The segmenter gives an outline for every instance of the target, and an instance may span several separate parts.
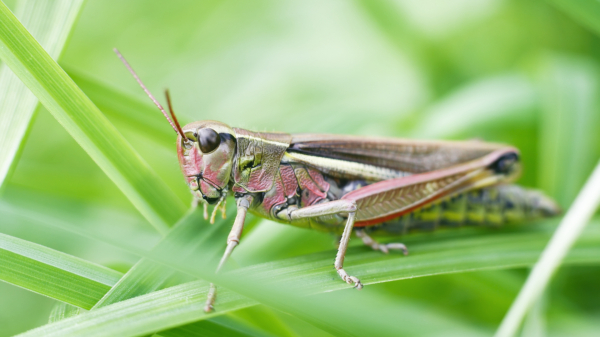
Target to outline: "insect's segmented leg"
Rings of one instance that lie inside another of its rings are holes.
[[[394,243],[382,244],[376,241],[369,236],[365,231],[361,229],[356,229],[355,233],[357,237],[361,238],[364,244],[370,247],[374,250],[379,250],[386,254],[392,249],[397,250],[402,250],[404,255],[408,255],[408,251],[406,246],[401,243]]]
[[[359,279],[353,276],[348,275],[346,271],[343,268],[343,263],[345,255],[352,231],[354,223],[355,217],[355,212],[350,212],[340,242],[334,265],[336,269],[338,274],[343,280],[349,284],[354,284],[355,288],[360,290],[363,286]]]
[[[237,212],[235,220],[227,240],[227,246],[215,272],[219,272],[230,256],[235,248],[239,243],[242,232],[247,211],[252,201],[251,196],[246,198],[241,198],[237,200]],[[206,312],[212,311],[214,302],[216,298],[216,286],[211,282],[204,310]]]
[[[353,276],[349,276],[343,268],[343,263],[345,255],[352,231],[355,219],[356,207],[355,201],[351,200],[345,200],[341,199],[292,210],[289,214],[287,214],[290,220],[344,213],[348,213],[348,218],[340,242],[334,265],[338,273],[343,280],[349,284],[354,284],[354,288],[361,289],[363,287],[358,278]]]
[[[337,200],[314,205],[292,210],[288,215],[290,221],[291,220],[300,219],[310,217],[315,217],[327,215],[332,215],[340,213],[348,213],[356,211],[356,205],[354,201],[350,200]]]

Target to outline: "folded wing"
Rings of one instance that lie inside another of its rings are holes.
[[[481,158],[497,150],[509,148],[506,145],[476,141],[433,141],[392,138],[384,138],[320,134],[294,134],[288,151],[292,156],[296,153],[303,155],[304,163],[326,172],[333,168],[325,166],[346,162],[363,164],[368,166],[401,172],[398,176],[403,176],[433,171],[442,169]],[[309,156],[317,157],[313,163],[305,159]],[[333,159],[336,161],[318,160],[317,158],[324,158]]]

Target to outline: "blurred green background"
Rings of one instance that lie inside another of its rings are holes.
[[[111,1],[87,0],[59,63],[186,205],[192,200],[177,165],[174,134],[111,50],[117,46],[154,94],[162,100],[162,91],[169,87],[179,119],[184,123],[205,119],[219,120],[233,126],[259,131],[311,132],[420,138],[473,139],[509,143],[521,149],[525,172],[519,183],[543,189],[567,209],[600,156],[600,39],[585,10],[576,11],[578,1],[491,0],[221,1]],[[140,248],[151,246],[161,238],[81,148],[44,108],[39,107],[21,155],[2,193],[2,200],[70,221],[101,237],[118,238]],[[493,332],[526,278],[528,271],[519,269],[437,276],[372,285],[380,293],[412,311],[474,330],[475,335]],[[600,331],[600,268],[596,266],[573,266],[561,268],[540,306],[544,319],[535,330],[554,336],[594,335]],[[138,257],[91,238],[31,223],[0,221],[0,232],[38,243],[124,272]],[[54,300],[0,282],[0,336],[9,336],[46,323]],[[291,336],[330,335],[287,314],[264,315],[259,307],[238,312],[236,317],[249,317],[255,328],[276,336],[285,330]],[[279,249],[281,258],[332,249],[332,236],[264,223],[259,225],[286,236],[291,244]],[[425,315],[423,321],[397,319],[411,335],[450,335],[446,325],[422,327],[428,321]],[[243,261],[243,242],[237,255]],[[274,328],[276,321],[285,328]]]

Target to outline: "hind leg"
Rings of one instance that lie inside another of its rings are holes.
[[[386,254],[391,250],[402,250],[404,255],[408,255],[408,251],[406,246],[401,243],[393,243],[383,244],[379,243],[373,239],[362,229],[356,229],[355,234],[362,240],[364,244],[370,247],[374,250],[379,250]]]

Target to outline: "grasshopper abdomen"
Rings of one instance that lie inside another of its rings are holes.
[[[366,232],[375,235],[385,235],[389,236],[402,235],[417,231],[429,231],[444,227],[483,226],[496,227],[506,224],[524,222],[554,216],[560,213],[560,208],[550,199],[537,190],[528,189],[515,185],[502,185],[465,192],[439,202],[429,205],[393,220],[365,228]]]

